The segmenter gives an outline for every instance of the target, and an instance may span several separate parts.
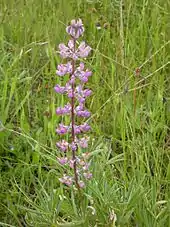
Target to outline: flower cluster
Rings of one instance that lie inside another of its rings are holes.
[[[59,77],[68,76],[68,80],[64,86],[57,84],[54,89],[56,93],[64,94],[69,98],[69,102],[62,107],[58,107],[56,110],[56,114],[60,116],[66,115],[70,115],[70,125],[65,125],[61,122],[56,130],[57,135],[62,135],[69,134],[71,135],[67,141],[63,139],[56,143],[57,148],[61,151],[61,157],[57,157],[59,164],[64,165],[68,165],[70,169],[73,169],[73,176],[69,176],[65,174],[62,178],[59,178],[60,182],[68,186],[75,184],[79,189],[85,186],[85,181],[91,179],[92,174],[89,170],[90,162],[89,164],[88,158],[89,156],[87,152],[80,154],[81,150],[88,147],[89,136],[82,136],[83,134],[88,132],[91,128],[86,122],[77,125],[76,122],[81,122],[77,119],[80,117],[84,119],[88,118],[90,116],[90,112],[85,108],[85,104],[86,98],[90,96],[93,92],[89,89],[85,88],[86,82],[87,84],[89,78],[92,74],[91,70],[86,69],[84,64],[80,59],[85,58],[90,54],[91,48],[83,41],[78,45],[77,39],[82,35],[84,31],[84,27],[81,18],[77,20],[72,20],[70,24],[66,29],[66,32],[70,35],[70,39],[67,45],[63,44],[63,43],[59,45],[59,50],[61,58],[68,60],[65,64],[59,64],[57,67],[56,73]]]

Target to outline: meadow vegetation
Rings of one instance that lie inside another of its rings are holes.
[[[170,5],[168,1],[162,0],[61,0],[0,0],[0,149],[0,226],[19,227],[51,227],[66,226],[95,227],[99,226],[136,227],[170,227],[170,193],[169,189],[170,177],[170,107],[169,48],[168,25],[170,17]],[[54,86],[60,81],[56,74],[56,66],[61,60],[58,53],[58,44],[68,40],[65,30],[67,24],[74,18],[81,18],[85,27],[84,38],[93,49],[85,64],[93,71],[93,75],[89,80],[88,86],[93,90],[93,94],[87,103],[88,108],[92,113],[90,120],[92,128],[90,133],[91,141],[88,151],[91,155],[93,178],[82,192],[81,196],[77,195],[76,191],[61,185],[58,179],[63,171],[57,160],[58,151],[56,145],[58,137],[54,131],[60,120],[55,113],[56,107],[64,104],[65,100],[54,92]]]

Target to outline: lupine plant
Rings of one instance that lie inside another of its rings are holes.
[[[84,31],[84,27],[81,19],[77,20],[72,20],[70,24],[66,29],[66,32],[69,34],[70,38],[67,45],[63,44],[64,43],[59,44],[59,50],[61,58],[66,59],[66,62],[57,66],[56,74],[60,77],[67,76],[68,80],[64,86],[57,84],[54,91],[60,94],[65,94],[68,98],[69,102],[62,107],[58,107],[56,110],[56,114],[61,116],[64,115],[70,115],[70,124],[65,126],[63,122],[61,122],[56,130],[57,134],[62,136],[68,133],[67,140],[63,139],[56,143],[57,148],[61,151],[60,157],[57,157],[58,161],[61,165],[66,165],[73,170],[72,175],[68,175],[68,173],[66,173],[58,180],[62,183],[68,186],[75,185],[79,189],[85,187],[85,182],[92,178],[92,174],[89,170],[90,163],[88,160],[89,156],[89,152],[81,152],[88,147],[89,136],[84,136],[83,134],[88,132],[91,128],[89,124],[84,120],[90,116],[90,112],[85,108],[85,102],[86,98],[92,94],[92,91],[86,87],[86,83],[88,82],[88,78],[92,75],[91,71],[85,68],[84,62],[81,60],[88,56],[91,50],[91,48],[83,41],[78,44],[78,39],[83,35]]]

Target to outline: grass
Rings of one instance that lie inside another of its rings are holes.
[[[76,226],[92,227],[96,226],[139,227],[157,227],[170,226],[170,196],[169,192],[170,174],[170,129],[169,58],[168,53],[170,41],[168,40],[169,12],[170,6],[168,1],[160,0],[153,1],[115,0],[65,0],[59,1],[7,0],[0,0],[0,90],[0,119],[2,123],[0,130],[0,166],[1,170],[0,179],[0,226],[22,227],[27,226],[39,227]],[[71,19],[82,17],[86,29],[85,38],[93,49],[93,53],[88,61],[88,67],[94,71],[89,84],[93,91],[93,96],[88,102],[88,107],[93,113],[90,120],[93,129],[91,133],[92,142],[90,147],[92,162],[92,169],[94,177],[83,192],[82,198],[72,190],[68,190],[59,184],[58,178],[63,171],[56,161],[57,152],[55,144],[58,139],[55,133],[55,127],[59,121],[55,113],[55,108],[66,101],[54,93],[53,87],[59,81],[55,74],[56,66],[61,60],[56,52],[58,43],[66,41],[65,26]],[[100,23],[101,29],[97,30],[96,23]],[[140,70],[138,76],[134,73],[137,68]],[[113,212],[117,215],[116,224]]]

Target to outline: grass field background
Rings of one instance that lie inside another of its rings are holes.
[[[33,227],[77,226],[92,227],[102,226],[133,227],[170,227],[170,193],[169,189],[170,177],[170,106],[169,47],[170,43],[168,35],[170,13],[170,5],[168,1],[162,0],[102,0],[35,0],[0,0],[0,122],[0,226]],[[93,178],[84,191],[81,199],[72,190],[66,189],[60,184],[58,179],[63,171],[56,159],[58,152],[54,144],[59,139],[55,133],[55,128],[61,119],[55,115],[55,108],[65,102],[64,98],[56,95],[53,88],[60,79],[55,75],[56,65],[62,61],[57,52],[58,44],[69,40],[64,29],[70,20],[76,18],[81,18],[85,26],[85,33],[84,38],[93,49],[91,56],[87,60],[87,66],[94,72],[87,86],[93,90],[93,96],[88,101],[88,108],[92,113],[90,123],[92,127],[89,151],[91,153]],[[114,213],[118,216],[116,223]]]

